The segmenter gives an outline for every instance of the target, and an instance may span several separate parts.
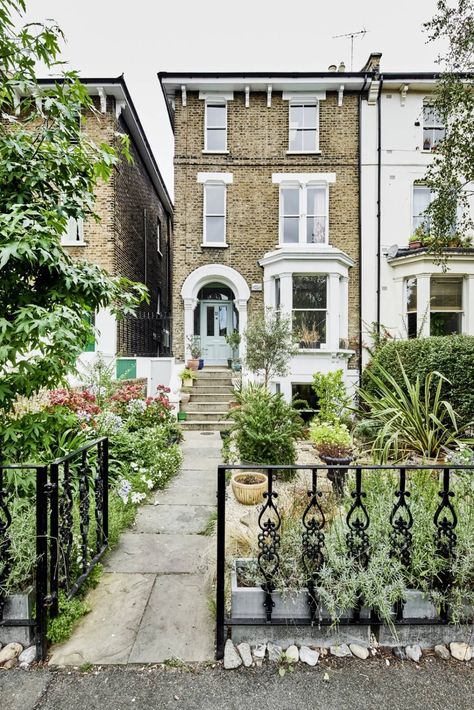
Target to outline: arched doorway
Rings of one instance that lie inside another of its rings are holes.
[[[202,354],[207,364],[226,365],[231,356],[231,349],[224,338],[235,330],[241,333],[245,330],[247,322],[247,305],[250,295],[250,289],[241,274],[231,267],[220,264],[211,264],[199,267],[188,275],[183,284],[181,291],[184,304],[184,333],[186,358],[189,354],[189,336],[195,335],[200,338]],[[243,356],[243,347],[241,343],[240,355]]]
[[[216,365],[225,365],[232,356],[232,351],[225,338],[235,331],[239,331],[239,320],[238,311],[235,305],[235,295],[230,287],[217,281],[205,285],[198,291],[197,302],[194,312],[194,334],[200,337],[202,356],[207,364]]]

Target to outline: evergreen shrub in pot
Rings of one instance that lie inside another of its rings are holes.
[[[310,427],[309,436],[322,461],[331,466],[348,466],[353,459],[353,444],[351,435],[346,425],[336,423],[320,422],[315,418]],[[343,491],[345,478],[347,473],[346,469],[328,470],[328,477],[333,483],[336,492],[341,496]]]

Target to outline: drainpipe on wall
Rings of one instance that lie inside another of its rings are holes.
[[[368,78],[366,73],[364,76],[364,83],[359,93],[358,102],[358,180],[359,184],[358,195],[358,239],[359,273],[358,277],[359,299],[359,369],[359,385],[362,377],[362,344],[363,340],[362,335],[362,267],[363,263],[362,256],[362,197],[361,188],[362,166],[362,158],[361,154],[362,144],[362,96],[366,88]]]
[[[377,311],[376,324],[377,336],[380,336],[381,322],[381,117],[381,101],[383,82],[383,75],[380,75],[379,93],[377,99],[377,188]]]

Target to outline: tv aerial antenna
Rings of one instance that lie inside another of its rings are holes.
[[[351,53],[350,70],[353,71],[353,57],[354,43],[354,39],[357,38],[363,39],[367,32],[368,31],[364,28],[360,31],[359,31],[333,36],[333,38],[350,38],[351,49]]]

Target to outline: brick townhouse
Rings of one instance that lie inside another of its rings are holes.
[[[275,379],[271,386],[290,397],[293,393],[311,400],[310,384],[314,372],[343,368],[347,384],[358,379],[361,329],[360,318],[359,122],[361,93],[364,88],[364,73],[345,73],[343,66],[320,73],[271,73],[231,74],[163,73],[159,75],[175,137],[175,221],[173,251],[173,344],[175,356],[185,358],[188,335],[200,336],[203,356],[208,364],[225,364],[230,354],[224,335],[235,329],[243,332],[251,315],[270,305],[291,317],[292,326],[300,345],[298,354],[292,359],[289,376]]]
[[[150,304],[139,308],[135,317],[117,321],[107,308],[95,313],[96,338],[88,350],[102,353],[106,358],[167,355],[171,352],[170,314],[171,306],[171,250],[173,226],[173,206],[123,77],[116,78],[82,79],[93,101],[95,111],[81,117],[82,130],[96,142],[104,142],[117,147],[116,131],[129,135],[133,163],[129,163],[123,158],[113,171],[108,183],[101,182],[97,188],[95,209],[100,218],[99,222],[88,218],[83,222],[70,219],[68,231],[62,241],[64,248],[75,258],[91,261],[106,269],[112,275],[122,276],[145,284],[149,288]],[[129,365],[133,376],[136,365],[133,360]],[[41,79],[40,84],[47,85],[50,81]],[[85,353],[82,360],[93,357]]]
[[[429,221],[423,213],[433,196],[422,180],[445,131],[433,106],[437,75],[433,73],[382,73],[380,53],[373,53],[359,72],[346,72],[343,64],[318,73],[163,73],[159,76],[175,137],[175,217],[173,291],[174,353],[184,358],[188,335],[199,335],[204,359],[211,364],[224,364],[230,353],[224,336],[235,329],[243,332],[251,314],[269,306],[289,315],[300,345],[287,377],[275,378],[273,389],[312,400],[309,384],[315,371],[343,370],[347,385],[358,382],[364,350],[374,329],[387,329],[397,339],[432,334],[474,333],[474,250],[464,243],[447,248],[448,271],[429,254],[426,243],[415,249],[408,247],[409,236],[421,225],[429,235]]]

